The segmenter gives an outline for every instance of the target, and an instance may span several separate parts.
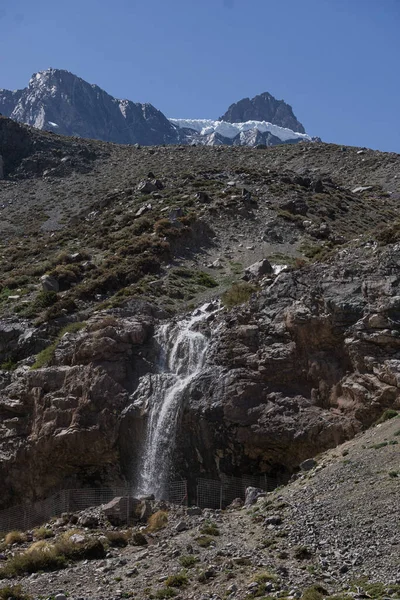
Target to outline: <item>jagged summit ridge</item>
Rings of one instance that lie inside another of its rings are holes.
[[[232,104],[219,120],[231,123],[240,123],[250,121],[266,121],[275,125],[289,129],[295,132],[305,134],[304,126],[297,119],[294,114],[291,106],[282,100],[277,100],[269,93],[265,92],[251,99],[245,98],[236,103]]]
[[[60,134],[111,141],[124,144],[137,143],[149,145],[178,143],[176,130],[164,115],[150,104],[134,103],[128,100],[119,100],[113,97],[96,85],[91,84],[67,71],[55,69],[50,69],[33,74],[28,86],[15,97],[16,102],[13,107],[9,92],[0,91],[0,111],[11,118],[44,130],[51,130]]]
[[[169,119],[149,103],[144,104],[115,98],[99,87],[65,70],[51,68],[33,74],[26,89],[12,91],[0,89],[0,112],[11,119],[41,129],[65,135],[103,140],[123,144],[159,145],[166,144],[237,145],[253,146],[258,144],[273,145],[311,139],[305,134],[304,127],[296,119],[290,106],[266,93],[251,99],[246,99],[232,105],[223,118],[217,121],[206,120]]]

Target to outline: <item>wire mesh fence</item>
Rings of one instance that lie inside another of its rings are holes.
[[[68,489],[59,491],[47,499],[38,501],[32,504],[22,504],[0,511],[0,531],[5,532],[13,530],[26,530],[42,524],[52,518],[59,517],[64,513],[81,511],[91,507],[95,507],[106,504],[117,497],[132,497],[132,487],[111,487],[109,488],[98,488]],[[167,498],[171,503],[179,505],[187,505],[187,490],[186,481],[170,482]],[[126,511],[128,516],[130,511],[128,506]],[[127,515],[127,522],[130,520]]]
[[[232,501],[238,498],[245,500],[246,487],[255,487],[267,491],[272,491],[279,484],[277,479],[266,475],[254,476],[244,476],[239,478],[222,475],[221,480],[214,480],[199,478],[197,481],[197,503],[200,508],[207,508],[222,509],[227,507]]]
[[[168,501],[173,504],[177,505],[186,506],[188,505],[188,497],[187,484],[186,480],[180,480],[182,481],[170,482],[168,489]]]
[[[0,531],[5,532],[13,530],[26,530],[42,524],[53,518],[60,517],[63,513],[76,512],[106,504],[117,497],[125,497],[127,501],[127,522],[129,522],[129,499],[132,499],[132,486],[122,487],[71,489],[61,490],[45,500],[38,501],[32,504],[22,504],[0,511]],[[279,482],[275,479],[265,475],[259,476],[244,476],[240,478],[222,476],[221,480],[216,480],[201,478],[197,479],[196,498],[190,499],[201,508],[221,509],[229,505],[234,499],[239,498],[244,500],[246,488],[250,486],[257,487],[271,492]],[[186,479],[169,483],[166,499],[173,504],[184,506],[189,505],[188,491]]]
[[[201,508],[208,508],[217,509],[222,508],[222,482],[218,480],[214,480],[199,478],[197,481],[197,505]]]

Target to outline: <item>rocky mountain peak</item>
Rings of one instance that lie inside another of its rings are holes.
[[[118,100],[100,88],[65,70],[51,68],[32,75],[27,88],[18,92],[0,91],[0,112],[17,121],[31,125],[39,129],[51,131],[65,135],[111,141],[116,143],[152,145],[176,143],[179,137],[175,128],[164,115],[150,104],[134,103],[128,100]]]
[[[295,116],[291,106],[282,100],[276,100],[270,93],[266,92],[251,98],[245,98],[236,103],[232,104],[219,120],[234,123],[253,121],[266,121],[281,127],[287,128],[300,133],[305,133],[304,127]]]
[[[96,85],[90,83],[66,70],[50,68],[33,74],[26,88],[16,91],[0,90],[0,113],[18,122],[30,125],[38,129],[70,136],[95,139],[123,144],[160,145],[167,144],[208,145],[237,145],[244,146],[290,144],[311,139],[294,115],[290,106],[267,93],[257,96],[251,100],[247,98],[231,106],[220,120],[188,119],[169,119],[149,103],[144,104],[115,98]]]

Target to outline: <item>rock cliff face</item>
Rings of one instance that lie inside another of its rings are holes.
[[[232,123],[251,121],[266,121],[276,125],[290,129],[295,132],[305,133],[304,127],[297,119],[293,113],[292,107],[282,100],[277,100],[269,93],[265,92],[251,99],[245,98],[236,103],[232,104],[224,114],[220,118],[220,120]]]
[[[359,251],[355,258],[345,251],[337,260],[325,265],[315,265],[303,271],[290,270],[261,282],[261,291],[246,305],[211,316],[203,330],[212,340],[204,369],[193,381],[185,393],[183,417],[178,430],[174,473],[185,476],[255,473],[289,474],[305,459],[342,442],[373,423],[388,408],[400,409],[400,362],[398,358],[400,310],[400,282],[394,270],[398,252],[390,247],[379,253]],[[1,477],[7,491],[2,497],[3,506],[19,496],[35,498],[68,483],[109,483],[130,477],[143,445],[149,407],[144,397],[141,409],[130,403],[141,376],[155,369],[158,349],[153,340],[153,332],[162,315],[150,307],[131,309],[132,316],[114,311],[93,316],[79,333],[65,335],[57,347],[51,366],[32,371],[22,366],[2,379],[0,397],[1,433]],[[30,354],[33,346],[25,346],[25,353]]]

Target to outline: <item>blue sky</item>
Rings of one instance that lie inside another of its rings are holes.
[[[296,115],[311,135],[318,135],[325,141],[400,152],[400,0],[69,0],[65,2],[50,0],[0,0],[0,87],[11,89],[25,87],[32,73],[50,67],[67,69],[118,97],[152,103],[169,117],[190,118],[219,118],[230,104],[244,97],[267,91],[292,105]]]

